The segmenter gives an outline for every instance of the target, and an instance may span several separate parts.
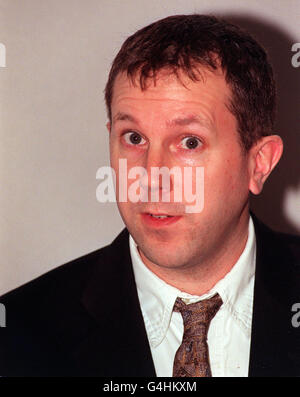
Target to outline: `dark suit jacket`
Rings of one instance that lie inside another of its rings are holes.
[[[0,302],[5,304],[7,317],[6,328],[0,328],[0,375],[5,376],[142,376],[150,377],[156,376],[138,298],[131,262],[128,240],[128,232],[125,228],[112,244],[57,268],[23,286],[8,293],[0,298]],[[283,235],[273,232],[255,219],[255,226],[257,241],[257,266],[254,291],[254,299],[249,376],[300,376],[300,328],[293,327],[291,320],[294,314],[291,310],[293,304],[300,301],[300,237]]]

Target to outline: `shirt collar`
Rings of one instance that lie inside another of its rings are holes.
[[[223,306],[238,323],[243,331],[249,336],[251,331],[253,288],[255,269],[256,247],[256,242],[253,222],[250,216],[249,222],[247,243],[239,259],[225,277],[218,281],[212,289],[207,293],[200,296],[191,295],[180,290],[166,283],[146,267],[142,260],[138,251],[137,246],[131,235],[129,236],[130,244],[130,251],[140,304],[150,344],[153,347],[158,346],[163,340],[166,335],[170,322],[174,304],[177,297],[183,298],[186,304],[209,298],[217,293],[221,296],[223,302]]]

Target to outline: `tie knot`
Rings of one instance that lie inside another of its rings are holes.
[[[210,323],[212,319],[215,315],[223,303],[221,298],[218,293],[211,298],[187,305],[179,298],[176,299],[173,310],[181,313],[183,320],[185,329],[189,328],[193,325],[197,324],[202,328],[208,329]]]

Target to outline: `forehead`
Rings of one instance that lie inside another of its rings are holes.
[[[225,107],[231,96],[231,91],[225,80],[223,72],[219,69],[215,71],[208,70],[207,68],[201,68],[198,73],[199,79],[193,82],[185,73],[179,73],[176,75],[167,69],[159,71],[154,79],[149,77],[146,81],[146,85],[145,89],[141,89],[139,78],[138,74],[133,81],[124,73],[120,73],[117,77],[114,84],[111,108],[113,114],[120,111],[120,107],[132,106],[138,108],[144,109],[148,107],[156,107],[162,111],[167,107],[197,107],[197,105],[214,108]]]

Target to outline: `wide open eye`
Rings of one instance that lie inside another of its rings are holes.
[[[195,149],[201,145],[202,145],[202,143],[200,139],[196,137],[192,136],[188,137],[186,137],[182,139],[181,144],[184,149],[191,149],[189,150]]]
[[[132,131],[130,131],[124,134],[124,136],[125,142],[130,145],[141,145],[145,143],[146,141],[139,133]]]

